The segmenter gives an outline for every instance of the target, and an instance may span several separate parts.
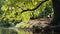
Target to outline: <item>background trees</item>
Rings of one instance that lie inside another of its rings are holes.
[[[0,10],[1,10],[1,12],[4,12],[1,14],[0,22],[1,24],[0,24],[1,26],[4,25],[5,26],[25,27],[25,26],[28,26],[26,23],[28,23],[29,20],[30,20],[31,18],[34,18],[35,19],[35,18],[41,17],[42,18],[42,17],[48,17],[50,15],[52,16],[53,15],[53,8],[52,8],[52,3],[51,0],[45,2],[45,0],[4,0],[4,3],[2,2],[3,4],[1,4],[1,9]],[[41,2],[44,2],[41,4]],[[40,6],[38,6],[39,4]],[[36,6],[37,8],[35,8]],[[33,10],[31,10],[32,8]],[[40,4],[41,4],[41,5]],[[38,7],[37,6],[38,6]],[[3,24],[2,24],[3,23]]]

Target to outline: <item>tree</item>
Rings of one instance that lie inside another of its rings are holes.
[[[54,16],[53,20],[51,24],[54,25],[59,25],[60,23],[60,0],[52,0],[54,11]]]

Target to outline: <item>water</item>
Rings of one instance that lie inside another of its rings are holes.
[[[0,28],[0,34],[31,34],[33,33],[29,30],[23,29],[17,30],[19,29],[12,29],[4,28]]]
[[[28,29],[22,29],[10,28],[1,28],[0,26],[0,34],[60,34],[60,29],[57,31],[56,29],[55,31],[51,29],[52,30],[48,30],[42,31],[44,30],[39,30],[39,33],[37,33],[37,31],[34,33],[32,33],[34,32]]]

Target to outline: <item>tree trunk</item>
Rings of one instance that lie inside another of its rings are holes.
[[[60,0],[52,0],[54,11],[54,19],[53,17],[52,25],[60,25]]]

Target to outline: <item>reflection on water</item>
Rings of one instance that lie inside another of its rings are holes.
[[[19,29],[21,30],[15,29],[17,30],[9,29],[0,28],[0,34],[32,34],[32,32],[28,30],[24,29]]]
[[[39,30],[39,33],[37,33],[38,30],[34,33],[30,30],[28,29],[22,29],[10,28],[0,28],[0,34],[57,34],[57,33],[60,34],[60,29],[58,30],[51,29],[50,31],[49,29],[43,30]]]

